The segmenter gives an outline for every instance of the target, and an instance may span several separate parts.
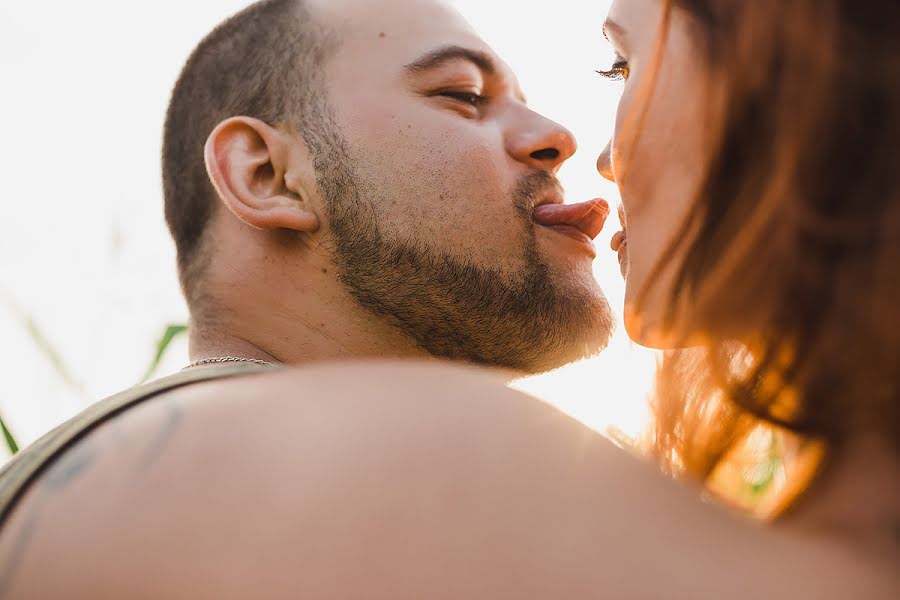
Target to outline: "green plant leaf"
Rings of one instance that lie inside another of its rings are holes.
[[[34,318],[19,306],[4,290],[0,289],[0,304],[5,305],[8,309],[23,326],[31,340],[37,348],[47,359],[60,379],[76,392],[83,394],[84,386],[74,377],[60,354],[46,336]]]
[[[766,493],[775,482],[778,473],[782,466],[782,460],[776,457],[767,460],[756,468],[753,479],[750,483],[750,488],[751,492],[755,497]]]
[[[761,496],[769,491],[776,482],[779,474],[784,469],[784,458],[778,436],[774,433],[771,433],[771,438],[765,459],[750,469],[745,475],[749,488],[750,493],[755,497]]]
[[[22,321],[29,336],[35,345],[46,357],[56,373],[70,388],[81,393],[83,390],[83,386],[71,373],[61,355],[51,343],[33,318],[26,314],[20,314]]]
[[[188,331],[188,326],[181,324],[175,324],[167,327],[167,328],[157,344],[156,353],[141,382],[145,382],[150,379],[159,367],[167,351],[173,342]]]
[[[0,415],[0,428],[2,428],[2,432],[5,440],[6,445],[12,455],[16,455],[19,451],[19,446],[15,438],[9,430],[6,424],[4,419]]]

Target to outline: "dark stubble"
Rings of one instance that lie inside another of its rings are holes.
[[[516,285],[510,283],[498,272],[386,237],[379,226],[375,207],[365,201],[347,145],[330,115],[317,121],[320,126],[306,136],[314,153],[320,191],[326,202],[334,256],[341,280],[359,304],[390,323],[432,356],[531,373],[545,372],[594,355],[606,347],[613,328],[610,306],[599,290],[577,289],[561,290],[539,254],[532,214],[536,199],[557,183],[554,177],[545,171],[532,173],[521,180],[510,198],[521,226],[526,266]]]

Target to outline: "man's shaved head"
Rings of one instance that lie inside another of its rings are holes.
[[[237,115],[253,117],[272,125],[294,129],[303,136],[314,153],[324,151],[316,145],[324,136],[316,134],[316,129],[328,126],[323,68],[337,47],[336,33],[315,18],[306,0],[264,0],[249,7],[220,25],[201,42],[189,59],[175,87],[166,119],[163,152],[163,177],[166,219],[177,247],[179,275],[189,303],[194,304],[206,262],[203,251],[204,232],[219,202],[208,175],[204,159],[204,146],[209,135],[221,121]]]

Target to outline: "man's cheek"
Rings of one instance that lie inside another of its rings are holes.
[[[480,257],[482,263],[502,263],[517,254],[516,249],[521,245],[522,225],[516,209],[513,194],[515,182],[510,169],[489,145],[473,145],[455,162],[448,188],[456,191],[445,195],[446,199],[442,212],[442,222],[459,224],[454,236],[457,247],[467,249],[460,258]]]

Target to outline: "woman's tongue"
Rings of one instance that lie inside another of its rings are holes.
[[[601,233],[610,211],[608,203],[600,198],[591,201],[575,204],[546,204],[538,206],[534,209],[534,221],[540,225],[551,227],[558,226],[569,226],[577,229],[593,240]]]

